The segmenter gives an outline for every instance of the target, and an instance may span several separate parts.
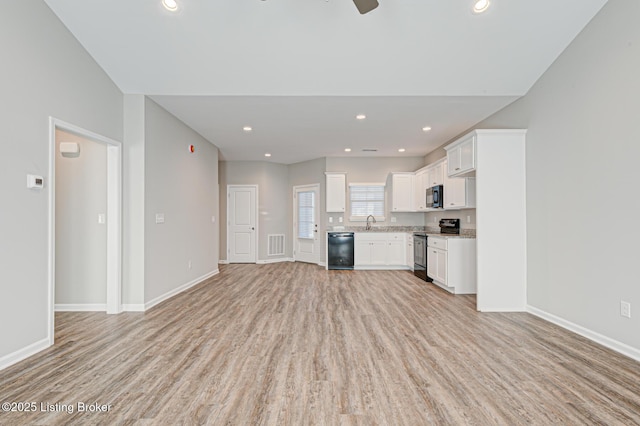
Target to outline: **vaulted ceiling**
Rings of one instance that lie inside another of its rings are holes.
[[[219,147],[224,160],[265,160],[266,151],[273,155],[267,160],[287,164],[324,156],[363,155],[362,148],[377,148],[378,152],[365,155],[423,155],[517,99],[522,97],[604,4],[606,0],[543,0],[535,1],[491,0],[491,7],[483,14],[473,14],[473,0],[380,0],[380,7],[365,15],[360,15],[351,0],[177,0],[179,8],[174,14],[163,7],[160,0],[106,1],[44,0],[124,93],[146,94]],[[366,114],[366,120],[355,120],[356,114]],[[252,126],[252,132],[243,131],[243,126]]]

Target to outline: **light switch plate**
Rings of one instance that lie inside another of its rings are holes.
[[[165,222],[165,218],[164,214],[160,213],[157,213],[155,217],[156,224],[161,224]]]
[[[106,222],[106,215],[104,213],[100,213],[99,215],[98,213],[98,223],[101,224],[105,224]]]

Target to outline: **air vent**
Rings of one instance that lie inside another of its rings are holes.
[[[375,149],[362,149],[362,152],[376,152],[379,150]]]
[[[268,234],[268,251],[267,255],[270,256],[280,255],[284,255],[285,249],[285,234]]]

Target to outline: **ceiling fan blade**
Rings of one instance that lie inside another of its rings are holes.
[[[365,14],[378,7],[379,4],[377,0],[353,0],[360,14]]]

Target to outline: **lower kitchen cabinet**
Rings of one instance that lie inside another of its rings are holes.
[[[354,254],[355,262],[354,269],[407,269],[406,262],[406,241],[405,234],[401,233],[361,232],[355,232],[355,239]]]
[[[432,279],[434,284],[454,294],[476,294],[476,240],[469,238],[442,238],[429,235],[427,241],[428,245],[427,254],[427,275]]]

